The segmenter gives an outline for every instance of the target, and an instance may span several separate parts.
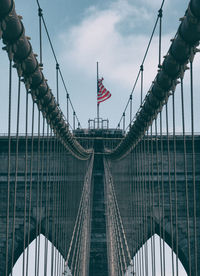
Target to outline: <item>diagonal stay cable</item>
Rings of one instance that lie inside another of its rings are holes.
[[[160,16],[160,14],[162,10],[163,6],[165,2],[165,0],[162,1],[159,11],[158,10],[158,14],[153,28],[148,44],[147,45],[147,47],[145,51],[144,56],[142,60],[142,62],[135,81],[130,95],[133,95],[133,93],[135,90],[139,77],[141,73],[141,66],[142,68],[144,64],[148,53],[149,51],[150,46],[156,29]],[[130,97],[129,100],[128,100],[124,110],[123,113],[125,113],[128,107],[130,101]],[[118,124],[119,126],[123,117],[123,115],[122,115]]]
[[[43,13],[41,13],[41,18],[46,32],[47,36],[52,52],[53,55],[55,60],[56,64],[58,64],[59,66],[58,70],[66,93],[67,94],[69,95],[67,87],[61,70],[60,67],[56,53],[54,48],[53,45],[50,35],[49,31],[47,27],[46,21],[45,21]],[[69,96],[69,101],[73,111],[75,112],[75,110],[71,100]],[[38,0],[36,0],[38,7],[39,10],[42,11],[40,4]],[[80,124],[79,120],[76,114],[76,118],[79,124]]]

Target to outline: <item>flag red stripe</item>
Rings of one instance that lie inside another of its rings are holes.
[[[105,88],[104,89],[100,91],[98,95],[102,95],[106,93],[107,91]]]
[[[98,104],[106,100],[111,97],[111,93],[105,88],[102,82],[103,80],[103,78],[102,78],[98,80],[98,86],[99,92],[98,90],[97,100]]]
[[[108,90],[104,95],[100,96],[98,96],[98,100],[99,100],[108,96],[110,93]]]
[[[105,98],[101,100],[98,100],[98,104],[110,98],[111,96],[111,94],[109,94],[108,97]]]

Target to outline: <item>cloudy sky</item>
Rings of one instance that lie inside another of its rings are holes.
[[[99,74],[104,77],[104,85],[112,93],[112,97],[107,101],[100,105],[100,115],[102,118],[109,119],[111,127],[116,127],[130,94],[144,55],[145,50],[157,16],[158,10],[161,4],[161,0],[108,0],[104,1],[96,0],[80,0],[82,1],[67,0],[47,1],[41,0],[40,2],[43,12],[50,34],[67,86],[72,101],[82,126],[87,128],[87,122],[89,118],[93,119],[96,115],[96,62],[99,61]],[[166,53],[170,44],[170,40],[175,34],[179,24],[179,18],[183,16],[188,4],[188,0],[167,0],[164,6],[163,17],[163,40],[162,55]],[[38,23],[37,8],[36,1],[16,0],[16,9],[19,14],[23,16],[23,20],[26,30],[26,34],[32,38],[31,42],[36,53],[39,53]],[[158,30],[157,28],[144,68],[145,92],[147,90],[155,76],[157,70],[158,58]],[[44,72],[51,88],[55,91],[55,63],[51,54],[49,45],[45,35],[43,41],[43,50]],[[139,101],[139,85],[134,92],[133,105],[134,112],[138,109]],[[63,111],[66,112],[66,102],[65,93],[61,84],[60,87],[60,100]]]

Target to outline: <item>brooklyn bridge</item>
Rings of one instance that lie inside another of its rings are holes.
[[[6,88],[1,86],[1,91],[5,90],[2,98],[1,123],[5,130],[0,136],[0,276],[15,275],[14,267],[19,258],[21,259],[21,276],[37,275],[120,276],[124,275],[149,276],[181,275],[180,266],[182,266],[188,276],[200,276],[200,165],[199,90],[199,75],[200,9],[200,0],[191,0],[185,13],[180,19],[180,24],[167,52],[162,61],[162,18],[165,1],[162,1],[149,42],[126,106],[117,127],[109,127],[109,121],[101,118],[97,112],[97,118],[88,120],[88,127],[82,128],[69,93],[55,51],[42,9],[38,0],[39,44],[40,50],[37,57],[26,33],[28,26],[24,26],[22,16],[18,15],[14,0],[0,0],[0,36],[3,50],[1,54],[7,57],[8,67],[4,68],[6,72]],[[145,62],[156,28],[158,32],[158,61],[157,72],[148,91],[144,91]],[[45,76],[45,62],[43,62],[43,33],[46,33],[55,61],[55,92],[50,86]],[[61,84],[65,89],[67,111],[62,110],[59,95]],[[133,103],[136,86],[140,93],[138,111],[133,115]],[[34,260],[30,258],[30,244],[34,241]],[[170,274],[167,274],[167,258],[170,258]],[[166,252],[168,245],[170,249],[169,257]],[[97,75],[97,93],[99,88]],[[29,274],[31,269],[35,274]],[[39,269],[43,265],[43,272]]]

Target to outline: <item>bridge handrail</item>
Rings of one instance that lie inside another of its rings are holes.
[[[125,157],[137,144],[142,138],[150,125],[167,101],[169,96],[174,92],[177,84],[179,83],[177,78],[183,78],[185,70],[187,69],[187,63],[193,60],[194,56],[198,50],[196,48],[199,44],[200,36],[199,32],[200,24],[200,2],[197,0],[191,0],[185,15],[181,20],[182,21],[179,27],[176,35],[172,42],[169,50],[163,61],[161,68],[155,78],[150,89],[145,98],[140,109],[136,114],[133,124],[125,137],[113,151],[107,150],[108,156],[113,159],[117,159]]]
[[[14,2],[13,0],[0,0],[0,38],[3,37],[3,43],[6,45],[3,49],[7,51],[8,55],[10,61],[14,60],[14,66],[17,70],[19,77],[23,77],[27,92],[31,93],[34,102],[36,103],[49,124],[62,143],[73,155],[79,159],[85,160],[88,159],[91,154],[91,150],[85,150],[73,136],[69,130],[69,125],[66,121],[63,114],[58,105],[54,96],[49,87],[34,53],[33,52],[31,44],[29,41],[29,37],[25,36],[25,31],[24,26],[21,20],[21,17],[16,14]]]

